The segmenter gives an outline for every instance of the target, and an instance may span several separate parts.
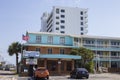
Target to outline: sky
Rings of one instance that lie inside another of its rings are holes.
[[[53,6],[58,6],[75,7],[84,8],[88,8],[88,35],[106,36],[115,37],[120,37],[120,4],[119,6],[120,0],[0,0],[0,55],[2,55],[6,61],[11,63],[14,64],[15,64],[16,58],[15,60],[15,55],[11,56],[9,56],[7,50],[8,50],[8,46],[13,42],[19,41],[21,43],[25,43],[22,39],[22,34],[25,34],[26,32],[27,31],[32,32],[36,32],[40,31],[41,25],[41,21],[40,19],[44,11],[45,12],[51,12]],[[20,60],[20,55],[19,58]]]

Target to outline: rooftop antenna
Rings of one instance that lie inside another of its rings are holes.
[[[75,0],[75,3],[76,7],[80,7],[79,6],[81,0]]]

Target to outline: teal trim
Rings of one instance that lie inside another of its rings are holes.
[[[58,47],[71,48],[76,48],[74,46],[66,45],[59,45],[47,44],[33,44],[25,43],[24,46],[40,46],[53,47]]]
[[[81,59],[81,56],[73,55],[60,54],[40,54],[40,57],[38,58],[42,58],[55,59]],[[25,58],[29,58],[27,57],[22,57]]]
[[[69,45],[73,46],[73,39],[74,38],[67,36],[65,38],[65,45]]]
[[[120,61],[120,59],[113,59],[107,58],[103,58],[97,59],[95,58],[92,60],[97,61]]]
[[[29,38],[28,43],[35,43],[36,39],[36,35],[32,34],[28,34],[30,39]]]
[[[30,34],[29,32],[28,36],[29,34],[29,38],[28,43],[33,44],[31,43],[36,44],[37,44],[36,41],[36,36],[41,36],[41,42],[38,44],[46,44],[44,45],[49,44],[47,40],[48,40],[48,36],[52,36],[53,37],[53,41],[51,45],[61,45],[60,41],[60,37],[64,37],[65,39],[65,41],[64,45],[68,45],[73,46],[73,39],[72,41],[73,38],[69,36],[67,36],[55,35],[41,34]]]
[[[107,47],[109,48],[102,47],[104,48],[96,47],[84,47],[90,49],[91,50],[104,51],[120,51],[120,48],[115,48]]]
[[[101,59],[97,59],[95,58],[92,60],[97,61],[110,61],[110,59],[103,58]]]
[[[60,41],[60,37],[58,36],[54,36],[53,41],[53,43],[59,45]]]
[[[47,38],[49,36],[45,35],[40,35],[41,37],[41,43],[44,44],[48,43]]]
[[[45,58],[58,59],[81,59],[81,56],[72,55],[60,54],[42,54],[41,53],[40,58]]]

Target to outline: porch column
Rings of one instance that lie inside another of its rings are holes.
[[[44,59],[44,67],[47,68],[47,59]]]
[[[72,71],[74,68],[74,60],[72,58]]]
[[[109,68],[111,68],[111,52],[109,50]]]
[[[59,58],[58,63],[58,73],[60,76],[61,72],[61,60]]]

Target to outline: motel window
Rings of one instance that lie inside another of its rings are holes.
[[[61,29],[65,29],[65,26],[61,25],[61,27],[60,25]]]
[[[83,22],[81,22],[81,25],[83,25]]]
[[[98,51],[97,54],[99,55],[103,55],[103,52],[102,51]]]
[[[117,56],[117,52],[111,52],[111,56]]]
[[[79,39],[78,38],[74,38],[74,42],[79,42]]]
[[[111,68],[117,68],[118,64],[117,66],[117,62],[113,61],[111,63]]]
[[[64,31],[60,31],[62,33],[66,33]]]
[[[100,40],[98,40],[97,43],[98,47],[104,47],[102,46],[104,43],[104,41]]]
[[[56,22],[57,25],[59,25],[59,22]]]
[[[49,48],[48,50],[48,54],[52,54],[52,48]]]
[[[65,15],[61,15],[61,18],[65,18]]]
[[[51,44],[53,43],[53,36],[48,36],[48,43]]]
[[[80,34],[83,35],[83,33]]]
[[[36,43],[41,43],[41,36],[36,36]]]
[[[60,44],[65,44],[65,37],[60,37]]]
[[[120,43],[118,42],[111,42],[111,45],[118,45],[116,46],[120,45]]]
[[[92,40],[85,40],[85,43],[88,44],[94,44],[94,41]]]
[[[61,23],[65,23],[65,21],[63,20],[61,20]]]
[[[40,48],[36,48],[36,51],[40,51]]]
[[[81,27],[81,31],[83,31],[83,27]]]
[[[59,27],[56,27],[56,30],[59,30]]]
[[[65,10],[63,9],[61,9],[61,12],[65,12]]]
[[[59,16],[56,16],[56,19],[59,19]]]
[[[81,18],[82,21],[83,19],[83,17],[79,17]]]
[[[80,14],[83,15],[83,11],[81,11]]]
[[[60,14],[59,13],[59,9],[56,9],[56,13]]]
[[[64,54],[64,49],[60,49],[60,54]]]

